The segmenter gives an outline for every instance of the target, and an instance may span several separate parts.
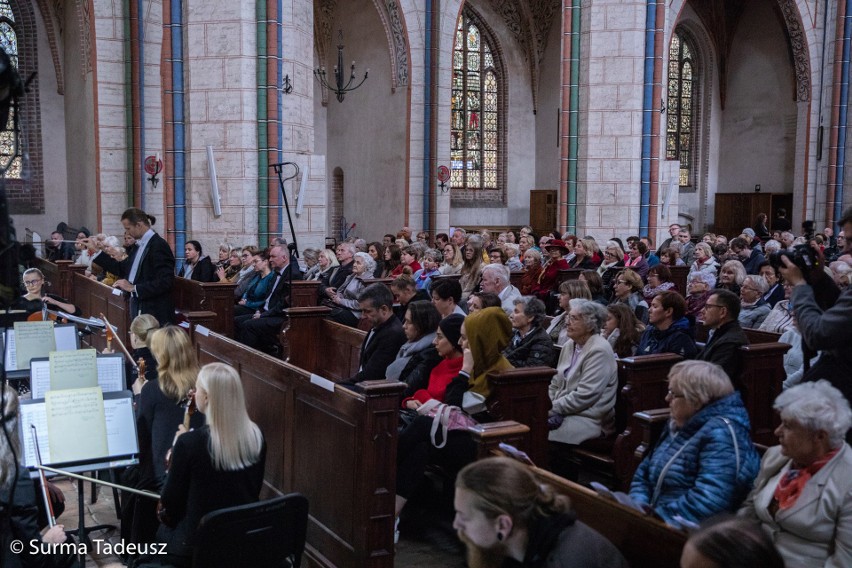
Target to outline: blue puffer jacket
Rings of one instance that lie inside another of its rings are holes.
[[[681,430],[673,430],[671,422],[650,456],[646,457],[638,468],[631,485],[630,496],[640,502],[650,504],[663,519],[669,521],[676,515],[697,523],[719,512],[734,512],[751,489],[759,469],[760,461],[749,435],[750,426],[746,409],[738,392],[707,405],[686,422]]]
[[[694,359],[698,352],[698,348],[689,333],[689,321],[683,316],[666,330],[660,330],[650,324],[642,334],[637,348],[636,355],[642,355],[664,353],[673,353],[688,359]]]

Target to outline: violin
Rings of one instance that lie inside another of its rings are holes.
[[[188,392],[188,394],[182,402],[185,411],[182,425],[187,432],[190,428],[191,417],[197,412],[197,407],[195,399],[195,390],[193,389]],[[178,434],[176,434],[172,446],[166,454],[165,465],[166,472],[170,470],[172,451],[178,437]]]

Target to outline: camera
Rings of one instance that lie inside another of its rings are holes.
[[[777,270],[784,266],[782,258],[787,257],[802,273],[807,281],[813,269],[819,266],[819,261],[813,248],[806,244],[800,244],[793,247],[791,251],[784,250],[770,254],[768,260],[772,267]]]

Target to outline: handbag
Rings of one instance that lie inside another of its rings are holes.
[[[466,391],[463,396],[463,401],[462,406],[463,410],[469,414],[473,415],[487,411],[486,401],[485,397],[478,393],[471,391]]]
[[[430,439],[434,447],[440,449],[446,445],[448,432],[454,430],[465,430],[478,424],[476,421],[463,410],[455,406],[444,404],[434,399],[431,399],[417,408],[418,415],[429,416],[433,418],[432,425],[430,431]],[[442,435],[442,440],[439,444],[437,440],[437,434],[440,428]]]

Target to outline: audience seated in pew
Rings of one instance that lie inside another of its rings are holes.
[[[254,264],[256,257],[259,252],[258,248],[254,246],[244,246],[240,254],[241,268],[237,280],[237,286],[234,290],[234,297],[238,300],[243,296],[246,288],[252,280],[255,271]]]
[[[483,267],[481,273],[481,288],[482,292],[496,294],[501,302],[501,306],[508,316],[514,311],[514,301],[522,297],[520,291],[510,283],[510,270],[505,265],[499,264],[488,264]]]
[[[616,357],[623,358],[635,355],[641,337],[646,327],[636,317],[634,311],[626,304],[618,303],[607,306],[607,318],[601,334],[608,341]]]
[[[253,264],[254,270],[244,288],[244,291],[234,310],[235,317],[238,316],[252,314],[261,308],[272,290],[277,274],[272,270],[268,249],[257,253],[254,257]]]
[[[648,317],[649,323],[641,337],[636,351],[636,355],[644,355],[662,353],[673,353],[688,359],[694,358],[699,351],[690,334],[689,322],[685,316],[686,302],[680,294],[669,289],[656,294],[651,302]]]
[[[564,257],[572,252],[569,247],[562,239],[554,239],[546,243],[543,247],[547,253],[547,257],[537,281],[533,286],[531,292],[541,300],[546,302],[551,292],[555,290],[559,275],[559,270],[566,270],[570,268],[569,262]]]
[[[334,290],[330,288],[326,290],[329,300],[328,306],[334,306],[328,317],[333,321],[356,328],[361,317],[361,312],[359,308],[359,296],[366,287],[365,279],[371,279],[375,268],[375,261],[366,252],[359,252],[354,255],[351,272],[339,287]]]
[[[468,313],[472,314],[480,310],[491,307],[501,307],[501,302],[498,296],[492,293],[478,292],[473,292],[470,296],[467,302],[468,306]]]
[[[519,289],[522,295],[532,295],[538,284],[539,277],[543,271],[542,262],[542,256],[540,251],[533,249],[528,249],[523,254],[523,262],[525,270],[521,278]]]
[[[533,297],[518,297],[514,302],[514,309],[510,317],[513,329],[513,335],[510,343],[503,354],[514,367],[546,366],[552,368],[555,364],[557,354],[552,341],[544,327],[545,307],[542,301]]]
[[[788,344],[792,347],[784,354],[784,368],[786,376],[783,385],[784,390],[800,384],[806,370],[805,361],[805,347],[802,343],[802,338],[795,323],[795,316],[793,319],[793,325],[789,328],[778,338],[778,342]],[[809,353],[810,359],[808,368],[816,363],[820,357],[820,353],[813,354]]]
[[[614,407],[618,382],[616,360],[610,343],[599,334],[607,315],[606,309],[591,300],[573,299],[570,303],[568,331],[569,341],[563,346],[549,390],[552,406],[549,415],[550,440],[560,444],[577,445],[586,440],[611,435],[614,431]],[[557,461],[553,469],[558,473],[564,470],[562,465],[557,465],[562,456],[560,451],[554,451],[553,456]]]
[[[395,299],[393,310],[397,318],[402,322],[406,311],[409,304],[415,301],[428,301],[431,299],[427,290],[417,288],[415,281],[410,274],[404,273],[393,280],[390,284],[390,289]]]
[[[336,252],[336,257],[340,266],[324,275],[321,279],[317,294],[318,301],[324,304],[331,300],[331,295],[341,286],[351,273],[353,268],[354,254],[358,252],[353,243],[344,242],[337,245]]]
[[[441,252],[435,249],[428,249],[423,253],[422,264],[422,268],[412,274],[417,289],[429,292],[432,281],[432,277],[440,274],[439,270],[439,266],[443,258]]]
[[[763,294],[762,299],[770,305],[770,308],[774,308],[779,301],[788,297],[781,279],[780,271],[771,265],[768,261],[764,261],[759,266],[759,275],[765,279],[769,287],[767,291]]]
[[[648,305],[642,294],[643,284],[641,277],[631,269],[625,269],[617,274],[614,279],[613,288],[614,293],[612,303],[617,304],[622,303],[628,305],[633,311],[639,321],[646,323],[647,319]]]
[[[456,278],[441,278],[432,282],[430,290],[432,301],[442,318],[454,314],[465,316],[466,314],[460,305],[462,293],[461,286]]]
[[[420,415],[400,433],[397,456],[397,486],[396,511],[397,517],[407,502],[422,483],[425,470],[429,464],[441,466],[448,475],[453,476],[464,466],[475,459],[477,449],[465,427],[476,422],[461,411],[457,419],[463,422],[450,425],[445,431],[442,427],[435,428],[433,422],[442,423],[442,416],[436,413],[439,409],[414,403]],[[512,369],[511,365],[501,353],[509,341],[511,325],[501,308],[492,307],[480,311],[461,321],[454,317],[442,327],[450,338],[455,337],[454,324],[460,324],[458,341],[463,350],[461,371],[452,378],[444,391],[442,399],[436,401],[460,408],[464,407],[464,395],[469,391],[488,397],[490,388],[487,378],[488,373]],[[433,385],[433,393],[440,394],[439,385]],[[446,345],[440,349],[447,354]]]
[[[677,286],[672,280],[671,272],[668,266],[663,264],[659,264],[649,269],[647,276],[647,283],[643,289],[642,293],[645,300],[649,306],[654,297],[661,292],[666,291],[671,291],[680,292]]]
[[[783,333],[793,326],[793,312],[792,305],[789,299],[793,286],[786,282],[782,286],[784,297],[778,301],[760,325],[758,329],[762,331],[766,331],[776,333]]]
[[[750,438],[749,418],[742,399],[720,366],[702,361],[683,361],[673,366],[669,374],[669,388],[667,398],[671,414],[668,427],[650,455],[643,460],[635,474],[630,489],[630,496],[666,521],[678,524],[678,517],[695,524],[720,512],[734,512],[749,492],[758,470],[759,457]]]
[[[446,390],[452,379],[459,375],[463,362],[463,350],[460,343],[461,327],[464,321],[464,315],[452,314],[439,321],[438,328],[434,334],[433,346],[440,359],[437,365],[432,368],[427,378],[428,383],[402,400],[402,409],[415,410],[430,399],[443,401]]]
[[[563,312],[552,319],[546,331],[549,336],[552,343],[558,346],[564,345],[568,340],[567,330],[568,318],[568,313],[570,309],[569,301],[574,298],[591,300],[592,298],[587,282],[579,280],[567,280],[562,282],[559,287],[558,302],[559,309]]]
[[[365,380],[384,380],[388,366],[393,362],[406,339],[400,320],[393,313],[393,297],[389,288],[382,283],[369,285],[359,296],[359,307],[363,318],[368,320],[371,327],[365,338],[361,348],[359,370],[357,374],[350,379],[349,383],[358,383]]]
[[[569,499],[556,493],[549,485],[542,485],[526,467],[508,458],[494,457],[478,461],[465,467],[457,477],[454,504],[456,513],[453,525],[467,549],[467,566],[524,566],[548,568],[625,568],[628,564],[612,543],[579,520],[571,508]]]
[[[740,289],[741,308],[738,320],[741,326],[745,328],[759,328],[761,324],[771,311],[771,307],[762,297],[769,289],[768,284],[762,276],[756,275],[749,275],[744,280]]]
[[[740,308],[740,298],[730,290],[716,289],[706,302],[703,312],[703,319],[705,326],[712,330],[712,335],[697,356],[698,360],[707,361],[720,365],[731,380],[737,390],[741,390],[742,385],[738,384],[743,367],[741,347],[750,343],[737,320]]]
[[[712,519],[698,531],[692,534],[684,546],[680,562],[681,568],[785,568],[784,561],[771,539],[756,523],[743,519],[730,518],[720,520]]]
[[[466,243],[462,252],[464,256],[464,260],[460,272],[461,276],[459,281],[462,287],[462,300],[466,301],[472,293],[478,289],[483,265],[482,239],[475,235],[471,235]]]
[[[410,304],[406,312],[402,326],[407,340],[402,346],[393,362],[386,368],[385,379],[404,382],[407,386],[403,396],[410,397],[415,392],[426,388],[429,383],[429,376],[432,371],[441,361],[441,357],[435,347],[436,333],[441,317],[434,305],[426,301],[415,301]]]
[[[235,317],[235,331],[236,339],[247,346],[268,352],[274,348],[277,336],[285,317],[284,310],[289,307],[290,289],[290,280],[301,280],[302,274],[297,264],[292,262],[286,247],[281,245],[276,245],[270,249],[270,260],[273,270],[276,274],[273,286],[263,305],[255,313]]]
[[[852,450],[843,440],[852,425],[852,414],[848,402],[838,389],[823,380],[801,384],[784,392],[774,402],[781,415],[781,425],[775,430],[781,445],[770,448],[763,458],[754,488],[738,513],[742,517],[757,521],[777,547],[787,566],[852,567],[852,532],[849,527],[852,516]]]
[[[716,278],[715,273],[700,271],[702,272],[692,273],[688,276],[686,301],[687,307],[686,315],[693,321],[701,317],[705,304],[714,290],[716,282]]]
[[[333,250],[329,249],[322,249],[319,253],[317,263],[318,270],[305,280],[327,281],[329,282],[335,278],[335,274],[340,265],[340,264]]]
[[[195,240],[190,240],[186,242],[184,251],[185,257],[185,261],[178,274],[178,276],[200,282],[214,282],[218,280],[215,274],[215,270],[212,262],[209,256],[203,255],[201,244]]]
[[[203,367],[198,375],[196,401],[199,412],[205,415],[206,425],[188,432],[182,424],[178,427],[169,471],[161,493],[161,508],[158,512],[162,524],[158,532],[158,540],[166,543],[166,558],[161,560],[162,564],[179,568],[192,566],[192,557],[196,542],[194,537],[201,519],[208,513],[220,509],[257,502],[263,483],[266,454],[266,444],[260,429],[248,416],[241,380],[235,368],[221,363],[211,363]]]

